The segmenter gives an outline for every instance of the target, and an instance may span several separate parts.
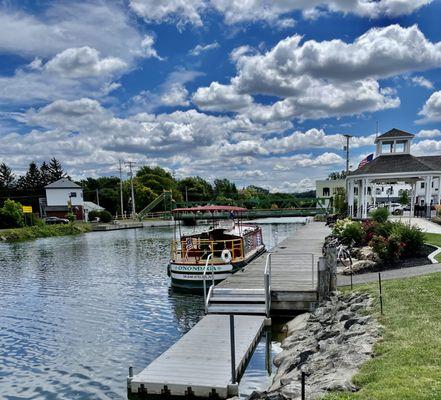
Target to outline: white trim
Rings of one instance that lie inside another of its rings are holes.
[[[432,245],[430,246],[436,247],[436,250],[435,250],[431,253],[428,255],[429,260],[433,263],[440,263],[435,259],[435,255],[436,256],[441,253],[441,248],[437,246]]]

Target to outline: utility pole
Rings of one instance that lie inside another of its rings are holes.
[[[349,171],[349,141],[352,136],[353,135],[345,134],[344,136],[346,139],[346,145],[344,146],[344,150],[346,150],[346,176],[348,175]]]
[[[132,218],[134,218],[136,214],[135,199],[134,195],[133,176],[133,166],[135,163],[136,162],[129,161],[124,163],[129,167],[130,173],[131,194],[132,215]]]
[[[100,189],[96,188],[96,199],[98,207],[100,205],[99,202],[99,190]]]
[[[123,196],[123,188],[122,171],[122,165],[123,161],[121,160],[119,160],[119,165],[120,183],[120,194],[121,212],[121,217],[122,219],[124,215]]]

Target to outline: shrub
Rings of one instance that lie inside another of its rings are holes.
[[[369,245],[373,248],[374,252],[378,255],[381,260],[387,263],[391,263],[398,260],[401,257],[404,246],[399,237],[395,235],[391,235],[390,237],[386,238],[382,236],[374,235]]]
[[[353,240],[357,245],[362,243],[364,238],[364,233],[363,228],[361,223],[357,221],[353,221],[349,219],[345,219],[339,220],[335,223],[333,230],[333,234],[340,239],[341,242],[348,244]]]
[[[386,222],[388,218],[389,214],[389,212],[387,208],[385,207],[380,207],[382,208],[378,208],[369,214],[374,221],[381,223]]]
[[[22,206],[21,204],[10,199],[7,199],[4,204],[2,208],[0,208],[0,228],[4,229],[7,228],[15,228],[24,226],[24,215],[22,211]]]
[[[66,217],[67,217],[67,219],[71,222],[75,221],[76,219],[76,215],[74,213],[70,212],[69,212]]]
[[[362,226],[364,233],[363,244],[367,245],[371,240],[376,233],[377,235],[377,231],[379,227],[379,223],[375,221],[371,220],[367,220],[362,222]]]
[[[420,228],[414,225],[405,224],[400,222],[393,223],[392,236],[399,237],[400,241],[403,245],[402,253],[403,257],[410,257],[419,253],[423,247],[425,238],[424,234]]]
[[[102,222],[107,223],[112,221],[112,215],[106,210],[98,211],[100,210],[92,210],[88,215],[89,222],[90,221],[95,221],[96,218],[99,218],[99,221]]]

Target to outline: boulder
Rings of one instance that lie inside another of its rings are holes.
[[[354,257],[360,260],[368,260],[377,262],[380,260],[379,259],[378,255],[374,252],[372,248],[368,246],[364,246],[353,251]]]
[[[282,329],[282,332],[287,332],[288,336],[292,335],[295,331],[301,330],[305,328],[308,321],[310,317],[310,313],[305,313],[299,315],[292,320],[285,324]]]
[[[345,275],[349,275],[352,273],[350,272],[357,273],[369,269],[373,267],[377,264],[375,261],[369,260],[359,260],[352,264],[352,269],[348,267],[349,268],[344,268],[342,272]]]

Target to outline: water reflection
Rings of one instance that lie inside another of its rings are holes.
[[[187,332],[203,316],[203,301],[201,296],[170,291],[166,269],[172,232],[171,228],[156,228],[92,233],[76,237],[50,238],[12,245],[0,244],[0,397],[6,399],[126,399],[125,379],[129,364],[138,372]],[[263,225],[264,237],[267,243],[274,243],[274,231],[280,240],[296,227],[289,225]],[[258,369],[261,377],[264,370],[264,361]],[[254,358],[262,355],[259,344]],[[252,361],[248,375],[254,372]]]

